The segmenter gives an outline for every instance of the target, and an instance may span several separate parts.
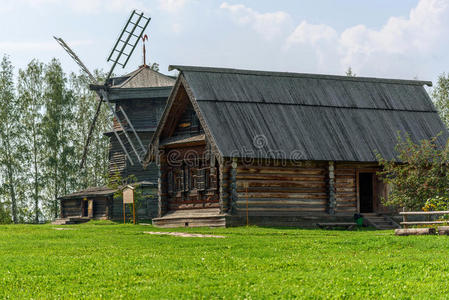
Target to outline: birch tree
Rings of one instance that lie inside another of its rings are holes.
[[[71,191],[75,185],[75,164],[73,138],[73,110],[74,100],[71,93],[66,87],[67,79],[58,60],[54,59],[45,67],[45,90],[44,94],[45,108],[45,113],[43,117],[43,140],[45,152],[45,158],[44,162],[45,168],[44,172],[46,185],[47,199],[46,206],[54,218],[58,218],[58,197]]]
[[[106,183],[105,178],[107,175],[109,139],[103,134],[110,129],[110,117],[106,105],[102,105],[91,139],[86,159],[84,168],[78,171],[81,179],[80,184],[81,189],[90,186],[100,186]],[[85,144],[91,123],[96,110],[98,100],[96,94],[88,89],[90,81],[83,73],[79,75],[72,73],[70,77],[70,87],[76,100],[75,105],[75,113],[74,132],[77,138],[75,142],[77,161],[79,163],[83,154]],[[99,82],[104,81],[100,78],[104,75],[97,71],[95,74],[98,78]]]
[[[43,107],[44,101],[43,97],[44,93],[44,77],[43,64],[36,60],[32,60],[25,70],[19,70],[18,87],[18,92],[19,100],[23,108],[23,124],[26,128],[23,139],[26,141],[26,156],[27,166],[30,171],[28,181],[30,185],[30,192],[33,203],[33,208],[34,222],[38,224],[41,213],[40,208],[41,192],[43,184],[42,180],[43,158],[42,127]]]
[[[1,61],[0,66],[0,158],[0,167],[1,177],[3,181],[1,185],[1,189],[2,195],[10,206],[13,223],[19,223],[19,209],[18,204],[20,195],[23,189],[19,188],[23,181],[20,180],[20,177],[23,173],[23,160],[24,148],[21,142],[21,136],[23,133],[23,127],[20,122],[21,116],[21,108],[18,99],[15,95],[13,76],[13,67],[8,57],[4,56]]]

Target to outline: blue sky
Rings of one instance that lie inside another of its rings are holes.
[[[167,72],[168,64],[180,64],[313,73],[343,74],[349,65],[360,76],[367,76],[435,80],[440,73],[449,71],[449,0],[317,0],[313,1],[295,0],[272,1],[252,0],[243,1],[187,0],[3,0],[0,9],[0,54],[7,53],[17,67],[22,68],[34,57],[46,62],[55,56],[60,59],[66,71],[77,71],[77,67],[52,38],[53,34],[64,38],[90,69],[109,68],[106,57],[133,7],[144,11],[153,18],[146,32],[150,38],[148,45],[150,60],[160,63],[162,72]],[[117,69],[116,73],[121,74],[136,68],[142,61],[140,45],[125,70]]]

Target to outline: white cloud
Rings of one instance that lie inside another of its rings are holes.
[[[380,30],[367,29],[364,25],[360,25],[344,30],[340,36],[339,43],[341,59],[341,63],[345,65],[351,64],[357,69],[363,70],[368,69],[370,65],[374,65],[377,69],[384,68],[387,70],[394,68],[401,68],[401,64],[405,63],[404,59],[408,60],[410,63],[419,62],[423,63],[435,54],[447,53],[449,44],[447,38],[449,31],[449,0],[421,0],[415,8],[411,10],[408,18],[391,17],[388,21]],[[402,68],[408,68],[416,66],[404,65]]]
[[[226,9],[237,24],[244,25],[261,35],[269,38],[264,40],[267,50],[266,56],[274,57],[290,70],[298,71],[334,73],[342,74],[347,67],[351,66],[360,75],[411,78],[415,76],[423,77],[434,76],[431,70],[438,68],[443,71],[442,62],[449,62],[447,55],[449,51],[449,0],[420,0],[407,17],[392,17],[379,29],[372,29],[362,24],[346,28],[339,32],[327,24],[312,24],[304,20],[295,27],[284,26],[293,20],[289,13],[280,11],[265,13],[260,13],[241,4],[231,5],[225,2],[221,5],[221,9]],[[278,41],[269,41],[272,36],[284,37],[282,42],[277,48],[273,48]],[[259,47],[256,51],[265,51]]]
[[[188,0],[159,0],[159,9],[172,13],[177,12],[183,8],[188,2],[191,2]]]
[[[281,35],[286,27],[291,22],[291,18],[289,14],[285,12],[281,11],[272,12],[266,13],[261,13],[245,6],[241,4],[232,5],[225,2],[220,5],[221,10],[222,9],[228,10],[231,14],[237,23],[241,25],[248,25],[266,39],[269,40],[277,36]]]
[[[332,27],[322,24],[316,25],[310,24],[305,21],[303,21],[300,25],[296,27],[294,31],[289,35],[286,42],[288,46],[297,43],[307,43],[313,45],[317,45],[318,43],[325,42],[333,41],[337,38],[338,34]]]

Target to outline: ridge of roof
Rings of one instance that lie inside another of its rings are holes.
[[[217,73],[248,75],[265,76],[285,77],[298,78],[310,78],[328,80],[339,80],[361,82],[368,82],[381,83],[394,84],[415,85],[424,86],[422,85],[432,86],[432,82],[430,81],[399,79],[369,77],[347,76],[335,75],[319,74],[305,73],[283,72],[239,69],[210,67],[191,66],[175,65],[169,65],[168,70],[171,71],[176,69],[181,72],[194,72]]]
[[[227,103],[234,103],[254,105],[266,105],[289,106],[299,106],[310,107],[331,108],[342,109],[355,110],[353,109],[362,110],[369,110],[390,111],[415,112],[428,113],[439,113],[436,109],[431,110],[429,109],[408,109],[388,108],[374,107],[352,106],[326,105],[322,104],[295,103],[275,102],[263,102],[247,101],[225,100],[218,100],[202,99],[197,101],[200,103],[203,102],[211,102],[220,104]]]
[[[146,65],[140,65],[139,68],[125,75],[118,77],[119,78],[123,78],[124,80],[119,83],[119,84],[111,86],[111,88],[122,88],[124,87],[130,82],[139,74],[143,71],[145,70],[149,70],[149,71],[157,74],[157,76],[166,78],[173,81],[173,85],[176,79],[172,77],[151,69],[150,66]],[[165,86],[159,86],[162,87],[167,87]]]

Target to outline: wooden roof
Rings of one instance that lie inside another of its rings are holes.
[[[121,186],[117,189],[113,189],[107,186],[102,186],[100,187],[89,187],[85,189],[66,195],[60,197],[57,199],[77,199],[99,197],[103,197],[112,196],[116,192],[124,188],[126,186]],[[141,181],[130,184],[129,185],[133,187],[138,186],[144,186],[157,187],[157,183],[149,181]]]
[[[432,85],[427,81],[422,81],[293,73],[271,72],[183,66],[171,66],[181,72],[178,79],[189,92],[190,99],[196,108],[203,126],[222,157],[292,158],[290,159],[371,162],[376,161],[376,153],[380,153],[384,158],[391,159],[396,157],[395,148],[398,132],[409,134],[414,141],[431,138],[441,133],[436,142],[444,146],[449,135],[423,85]],[[172,91],[166,111],[170,110],[174,98]],[[163,120],[158,126],[164,126]]]
[[[113,195],[117,190],[116,189],[112,189],[106,186],[102,186],[100,187],[89,187],[83,190],[78,191],[70,194],[59,197],[59,199],[72,199],[92,197],[99,197],[104,196],[104,197]]]
[[[128,74],[121,77],[113,78],[111,82],[111,88],[140,88],[163,87],[170,87],[174,85],[176,79],[153,70],[148,66],[143,65],[136,70]]]

